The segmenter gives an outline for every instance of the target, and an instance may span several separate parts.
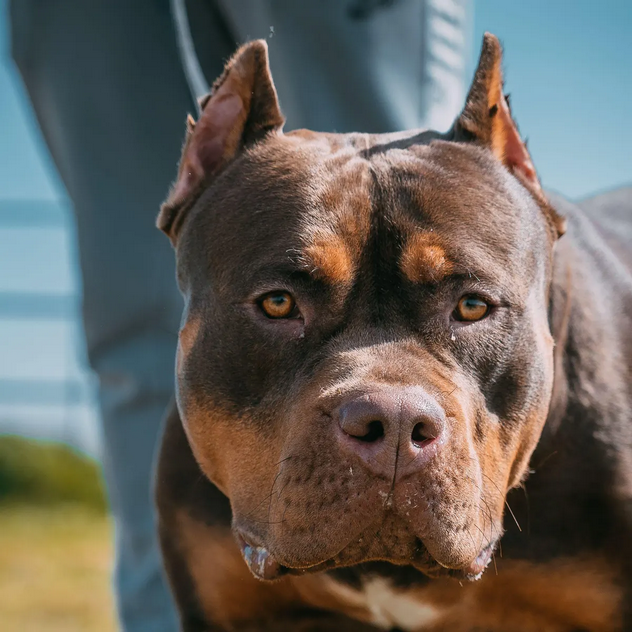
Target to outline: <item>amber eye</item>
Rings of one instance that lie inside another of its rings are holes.
[[[466,295],[460,299],[453,314],[454,319],[460,321],[472,322],[480,320],[487,316],[491,308],[491,307],[485,300],[473,295]]]
[[[268,318],[279,319],[289,318],[295,316],[297,310],[295,301],[290,293],[282,291],[278,291],[267,294],[260,301],[261,308]]]

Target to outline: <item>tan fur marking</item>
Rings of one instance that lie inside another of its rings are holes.
[[[180,542],[201,608],[207,618],[215,623],[230,627],[241,622],[273,618],[297,607],[309,607],[342,614],[351,618],[367,622],[372,621],[372,614],[361,597],[351,589],[345,590],[323,573],[296,577],[287,576],[276,582],[262,582],[254,578],[248,569],[231,534],[224,530],[211,528],[197,521],[183,511],[178,518],[181,537]]]
[[[269,464],[279,462],[279,438],[274,436],[264,436],[253,432],[247,427],[236,427],[234,417],[209,403],[203,404],[189,396],[182,411],[182,421],[184,430],[195,457],[206,476],[239,507],[243,507],[242,503],[251,508],[261,507],[261,486],[272,485],[276,471],[270,469]],[[247,468],[243,467],[244,462],[251,465]]]
[[[179,375],[182,370],[185,359],[189,354],[198,336],[201,325],[201,318],[193,318],[188,320],[179,332],[179,337],[176,361],[176,369]]]
[[[448,258],[443,247],[437,243],[433,236],[423,233],[413,235],[408,241],[400,260],[401,268],[406,277],[412,282],[417,283],[436,282],[453,271],[453,264]]]
[[[231,629],[235,623],[270,618],[296,606],[298,599],[290,580],[286,578],[273,583],[262,582],[254,578],[248,569],[231,534],[224,530],[211,528],[195,520],[186,513],[182,511],[179,517],[179,528],[181,535],[181,544],[202,610],[209,621]]]
[[[306,248],[305,254],[313,266],[313,273],[317,276],[321,276],[333,283],[337,283],[346,284],[352,281],[354,269],[354,265],[348,248],[343,240],[335,235],[331,235],[326,239],[319,239]]]
[[[616,583],[616,575],[606,562],[596,559],[566,559],[539,565],[526,562],[505,562],[498,560],[498,574],[490,567],[479,582],[462,586],[451,580],[437,580],[416,592],[420,601],[443,608],[450,605],[446,615],[435,625],[427,629],[433,632],[470,632],[475,629],[483,629],[487,632],[571,632],[580,629],[595,632],[619,632],[621,625],[620,616],[621,592]]]
[[[342,614],[350,618],[369,623],[374,618],[362,594],[350,587],[338,583],[326,574],[315,574],[292,578],[293,585],[297,592],[306,604],[312,607]]]
[[[366,161],[356,157],[353,149],[348,146],[335,147],[336,142],[327,140],[331,151],[321,166],[324,176],[322,184],[314,182],[312,194],[314,206],[323,209],[323,213],[309,215],[304,218],[302,232],[303,250],[306,267],[314,274],[336,284],[349,285],[352,281],[369,230],[371,211],[371,199],[369,193],[371,185],[371,178]]]

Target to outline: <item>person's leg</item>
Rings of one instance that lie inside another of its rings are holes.
[[[447,130],[464,102],[471,13],[470,0],[320,0],[316,2],[296,2],[292,0],[218,0],[230,28],[243,41],[257,37],[268,38],[271,63],[283,111],[287,118],[287,129],[306,127],[321,131],[387,132],[420,127]],[[201,62],[206,57],[201,48]]]
[[[155,216],[176,172],[187,113],[195,112],[176,47],[168,0],[14,0],[11,6],[14,55],[48,145],[76,211],[84,294],[84,320],[90,362],[100,380],[99,396],[104,428],[104,469],[115,522],[117,545],[116,579],[119,616],[126,631],[171,631],[177,628],[169,594],[162,579],[150,494],[150,479],[154,450],[164,412],[172,394],[176,334],[182,305],[175,283],[173,254],[167,239],[154,227]],[[217,47],[215,54],[219,64],[232,51]]]

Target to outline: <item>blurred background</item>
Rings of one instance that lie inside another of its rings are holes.
[[[6,1],[0,0],[0,630],[114,630],[108,573],[111,565],[110,529],[99,471],[100,441],[94,379],[87,369],[80,317],[80,281],[72,209],[44,145],[9,53]],[[628,0],[531,0],[527,2],[475,0],[473,18],[467,74],[471,76],[484,30],[498,34],[505,46],[506,87],[512,96],[512,107],[544,185],[574,199],[632,182],[632,126],[629,119],[632,96],[632,5]]]

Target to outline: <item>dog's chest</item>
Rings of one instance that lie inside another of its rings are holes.
[[[352,607],[365,610],[369,614],[370,622],[379,627],[386,630],[397,628],[409,632],[415,632],[422,631],[436,622],[442,614],[440,608],[423,600],[412,594],[394,588],[388,580],[381,578],[373,578],[364,582],[361,589],[355,589],[332,580],[328,589],[333,592],[338,599],[347,603]]]

